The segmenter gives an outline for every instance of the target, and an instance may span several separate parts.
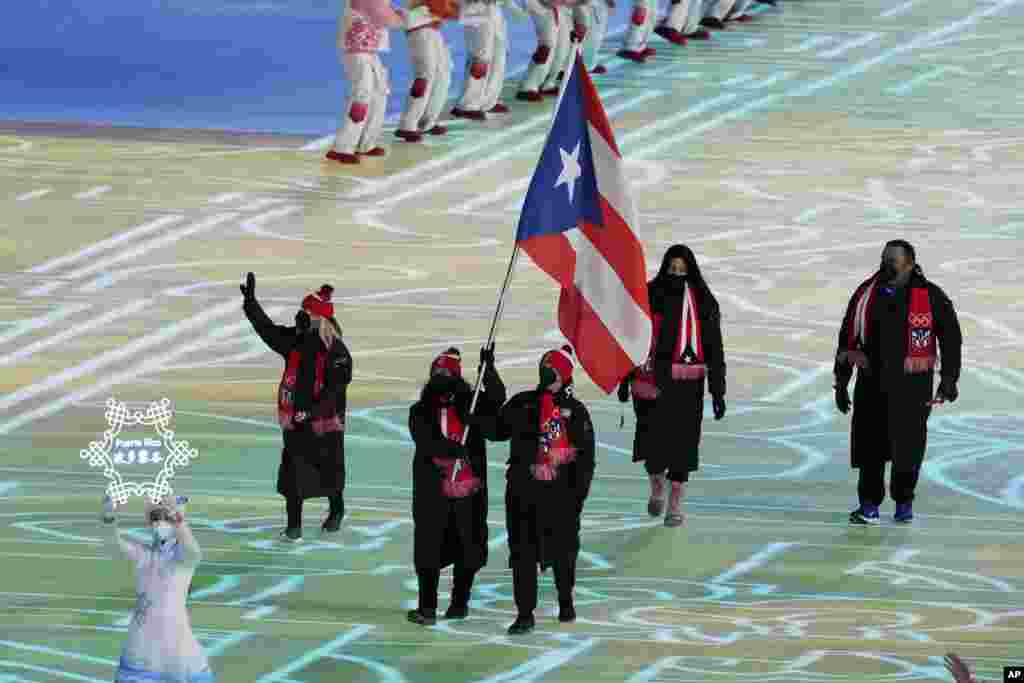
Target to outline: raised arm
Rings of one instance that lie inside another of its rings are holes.
[[[194,569],[200,562],[202,557],[200,548],[187,522],[185,521],[183,513],[179,511],[176,516],[176,536],[179,547],[182,549],[181,561],[183,566],[188,569]]]
[[[120,555],[130,560],[134,563],[138,563],[142,558],[144,551],[141,544],[123,537],[119,528],[115,508],[113,502],[109,497],[104,497],[104,504],[103,521],[106,526],[104,537],[104,545],[107,552],[110,556]]]
[[[255,281],[253,273],[248,273],[246,284],[240,286],[243,296],[243,310],[256,332],[271,349],[282,356],[287,356],[293,345],[295,335],[293,327],[275,325],[256,300],[254,291]]]

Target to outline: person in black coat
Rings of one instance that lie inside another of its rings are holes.
[[[912,504],[927,441],[927,421],[934,404],[958,399],[957,384],[961,369],[962,332],[952,303],[943,290],[925,278],[912,245],[903,240],[893,240],[885,245],[879,270],[857,288],[848,305],[840,330],[834,370],[836,407],[845,415],[851,408],[848,386],[856,366],[857,379],[854,391],[851,436],[851,466],[859,471],[858,491],[859,507],[849,514],[852,524],[878,524],[879,508],[885,496],[885,463],[892,461],[890,492],[896,505],[894,521],[908,524],[913,518]],[[940,382],[934,399],[932,393],[939,350],[941,354]]]
[[[284,442],[277,480],[277,492],[286,499],[287,527],[281,534],[282,541],[302,542],[302,512],[304,499],[327,497],[331,503],[329,513],[322,525],[322,533],[338,532],[344,515],[343,491],[345,483],[344,438],[347,387],[352,377],[352,358],[341,338],[341,331],[330,300],[333,288],[327,284],[304,298],[294,327],[276,325],[266,314],[255,298],[255,276],[250,272],[241,288],[244,299],[243,310],[259,336],[270,348],[285,359],[285,367],[278,391],[278,419],[282,429]]]
[[[527,633],[535,627],[534,615],[538,596],[538,565],[542,571],[553,567],[559,603],[559,621],[568,623],[576,619],[573,598],[577,557],[580,549],[580,522],[585,499],[589,493],[595,467],[595,438],[592,421],[584,404],[572,396],[572,373],[575,364],[571,348],[566,346],[543,355],[540,365],[540,382],[536,389],[519,393],[508,401],[500,413],[497,440],[512,440],[506,476],[506,522],[515,601],[519,615],[507,631],[513,635]]]
[[[472,585],[476,572],[486,564],[488,552],[488,505],[486,439],[495,437],[497,416],[506,398],[506,390],[495,368],[492,343],[490,349],[481,349],[482,385],[474,411],[470,414],[473,390],[462,376],[460,353],[451,347],[431,363],[429,382],[423,387],[420,400],[409,409],[409,431],[415,443],[413,478],[414,563],[418,577],[419,595],[418,607],[407,614],[408,621],[422,625],[435,624],[440,571],[454,563],[451,603],[445,615],[449,620],[467,617]],[[464,446],[462,442],[465,429],[469,429]]]
[[[647,286],[654,327],[648,361],[619,385],[619,401],[628,402],[631,388],[637,423],[634,439],[633,462],[644,462],[650,481],[648,512],[653,517],[660,516],[665,502],[666,478],[672,484],[664,525],[675,528],[683,523],[682,503],[690,473],[699,468],[699,452],[704,406],[705,378],[713,400],[714,418],[719,421],[725,414],[726,372],[719,306],[702,275],[693,252],[685,245],[675,245],[667,250],[658,274]]]

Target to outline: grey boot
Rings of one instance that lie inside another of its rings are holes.
[[[682,525],[684,520],[684,516],[681,509],[682,500],[685,494],[686,486],[686,482],[671,482],[671,492],[669,496],[668,509],[666,513],[665,522],[665,527],[678,527]]]
[[[649,475],[650,485],[650,496],[648,504],[648,512],[651,517],[657,517],[661,515],[663,510],[665,499],[665,490],[666,478],[665,474],[660,474],[656,475]]]

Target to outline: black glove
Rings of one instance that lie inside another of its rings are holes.
[[[248,272],[246,278],[246,284],[240,284],[240,289],[246,303],[247,302],[255,301],[255,278],[253,272]]]
[[[623,403],[627,403],[630,399],[630,389],[628,377],[627,379],[623,379],[618,388],[618,400]]]
[[[726,405],[724,397],[725,396],[717,395],[713,397],[713,406],[714,418],[716,421],[722,419],[726,413]]]
[[[835,401],[837,408],[841,413],[846,414],[850,411],[851,403],[847,385],[837,385],[835,388]]]
[[[956,401],[958,397],[958,390],[955,381],[947,377],[942,377],[936,394],[936,399],[938,400],[947,401],[951,403]]]
[[[468,459],[469,454],[468,448],[466,446],[456,442],[451,442],[449,453],[450,457],[458,459]]]
[[[493,341],[489,347],[482,347],[480,350],[480,363],[485,367],[489,365],[493,367],[495,359],[494,352],[495,345]]]

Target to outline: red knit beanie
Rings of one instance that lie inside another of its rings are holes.
[[[572,379],[572,375],[575,365],[574,355],[571,346],[564,345],[560,348],[547,352],[542,359],[541,364],[548,363],[555,371],[564,384],[568,384]]]
[[[301,308],[310,313],[316,314],[324,318],[332,318],[334,315],[334,307],[331,301],[331,296],[334,290],[332,286],[324,283],[317,292],[308,294],[303,300]]]
[[[457,348],[451,347],[441,354],[432,362],[430,371],[432,376],[438,370],[446,370],[456,377],[462,377],[461,360],[461,355]]]

